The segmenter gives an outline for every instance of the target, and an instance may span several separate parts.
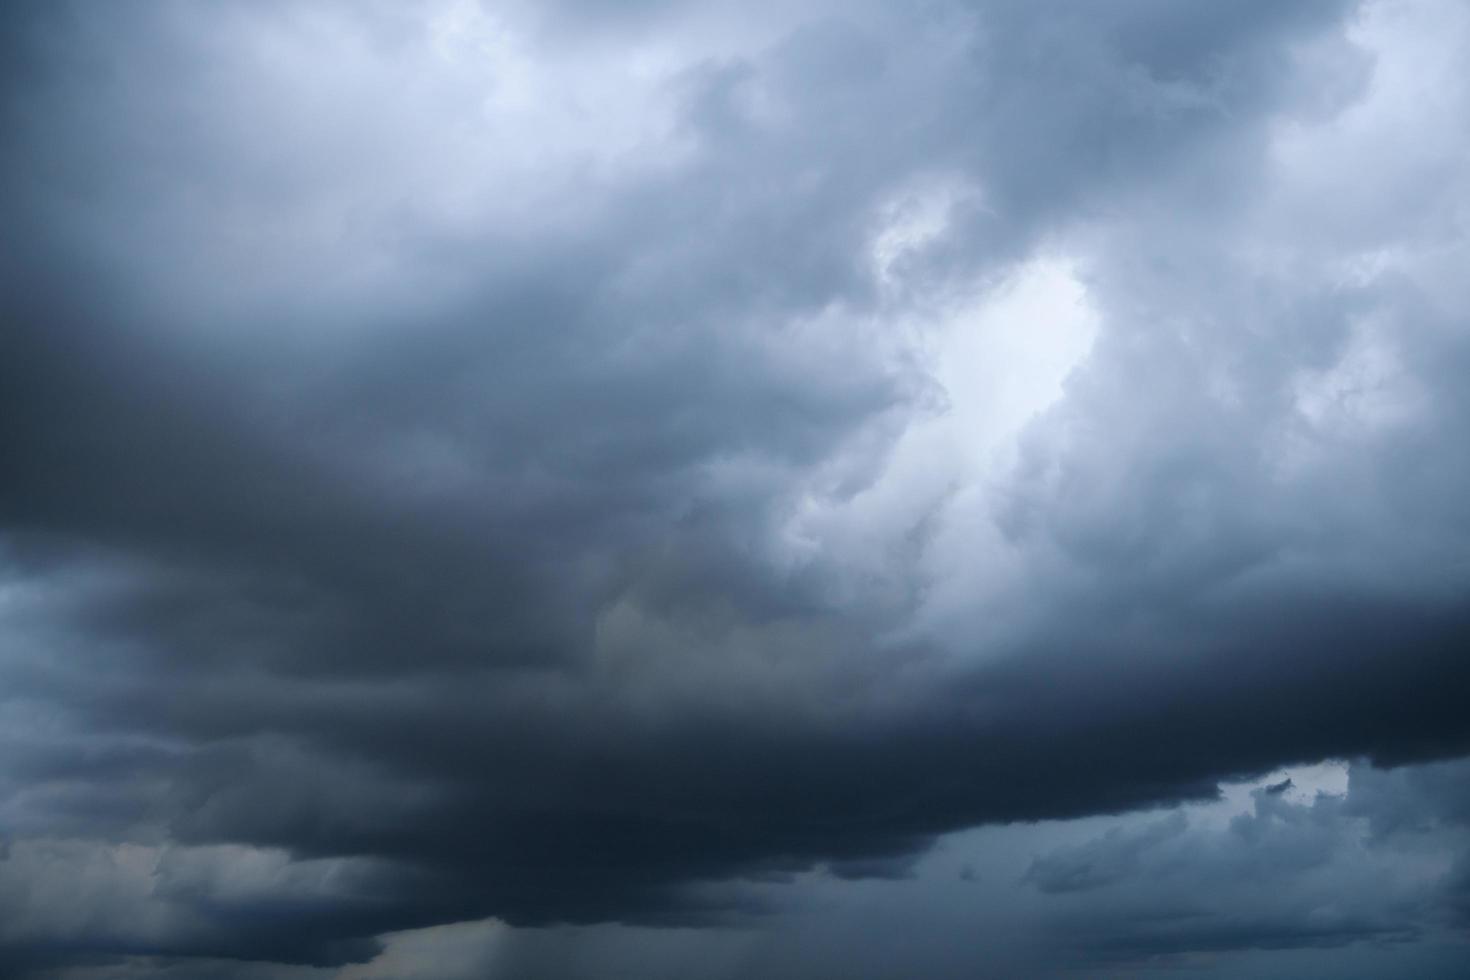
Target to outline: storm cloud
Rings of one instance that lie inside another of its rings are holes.
[[[1470,241],[1469,12],[1448,0],[1210,4],[1119,2],[184,4],[7,4],[0,88],[0,840],[0,970],[35,976],[579,976],[614,962],[639,975],[902,976],[975,975],[942,904],[964,903],[1032,938],[986,948],[1009,976],[1144,962],[1254,975],[1306,955],[1357,947],[1447,977],[1470,913],[1464,763],[1470,748]],[[844,950],[797,907],[843,889],[875,889],[940,952]],[[1310,788],[1322,760],[1350,760],[1345,788]],[[960,875],[933,872],[952,847],[974,847]]]

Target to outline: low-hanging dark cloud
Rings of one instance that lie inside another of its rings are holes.
[[[493,917],[512,924],[706,925],[765,910],[741,885],[810,872],[898,881],[940,835],[986,824],[1115,814],[1214,798],[1219,782],[1331,757],[1416,766],[1470,752],[1470,537],[1465,256],[1462,122],[1470,93],[1448,54],[1470,26],[1452,4],[1248,3],[1205,10],[1142,0],[1119,4],[725,5],[560,3],[542,6],[12,5],[4,16],[0,304],[0,840],[2,957],[36,971],[144,956],[326,967],[372,959],[384,934]],[[1231,853],[1108,917],[1089,903],[1189,836],[1173,816],[1037,860],[1022,886],[1081,903],[1070,927],[1089,956],[1125,958],[1247,946],[1285,948],[1420,936],[1420,908],[1367,901],[1324,920],[1308,881],[1248,921],[1128,922],[1241,865]],[[1253,820],[1294,859],[1340,844],[1367,812],[1383,834],[1441,811],[1439,788],[1353,811],[1371,785],[1339,801],[1302,804],[1263,790]],[[1071,342],[1024,285],[1077,296]],[[1058,378],[1033,380],[1028,343],[1063,365]],[[954,360],[969,330],[989,344],[971,364]]]

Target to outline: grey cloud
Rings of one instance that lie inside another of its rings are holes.
[[[1293,799],[1273,785],[1254,790],[1251,811],[1236,814],[1226,826],[1192,825],[1182,812],[1149,826],[1113,829],[1098,838],[1037,856],[1026,877],[1027,883],[1056,897],[1051,926],[1058,941],[1074,947],[1085,958],[1146,963],[1217,951],[1368,943],[1398,945],[1431,936],[1451,936],[1456,910],[1461,906],[1459,874],[1470,839],[1455,819],[1452,801],[1422,801],[1417,813],[1445,829],[1435,835],[1382,832],[1382,818],[1403,807],[1401,801],[1377,790],[1386,782],[1433,782],[1439,773],[1463,772],[1462,761],[1386,771],[1354,764],[1346,796],[1319,793],[1312,799]],[[1428,870],[1449,863],[1450,872]]]
[[[1043,892],[1056,893],[1084,890],[1111,884],[1136,871],[1142,854],[1162,841],[1182,834],[1186,828],[1186,820],[1180,812],[1151,825],[1135,833],[1128,833],[1118,829],[1111,830],[1102,838],[1076,848],[1046,855],[1034,860],[1025,879]]]
[[[327,965],[375,956],[379,934],[494,916],[511,923],[708,923],[749,909],[715,885],[827,868],[838,877],[900,879],[938,835],[987,822],[1076,817],[1214,796],[1218,780],[1332,755],[1404,763],[1465,753],[1466,542],[1462,304],[1441,260],[1463,233],[1430,217],[1465,201],[1427,138],[1419,164],[1374,163],[1397,212],[1357,203],[1326,219],[1293,167],[1291,133],[1347,139],[1394,77],[1361,37],[1372,6],[1256,3],[1187,14],[1175,4],[992,4],[759,8],[734,32],[725,6],[559,4],[539,12],[469,7],[429,22],[386,8],[16,6],[6,12],[1,219],[16,232],[0,263],[0,557],[3,580],[0,831],[25,847],[239,849],[309,869],[242,899],[222,876],[157,858],[158,878],[133,897],[173,917],[152,933],[107,904],[90,930],[39,920],[3,940],[14,957],[192,955]],[[1011,465],[917,503],[891,487],[913,434],[945,411],[924,333],[969,295],[1053,254],[1067,255],[1100,326],[1057,400],[1025,424]],[[1250,921],[1101,920],[1091,940],[1139,951],[1415,937],[1414,911],[1365,905],[1307,929],[1288,897]],[[1058,897],[1122,887],[1187,832],[1173,819],[1037,861],[1029,880]],[[1231,886],[1268,851],[1278,873],[1312,876],[1332,811],[1289,804],[1263,795],[1220,873]],[[900,200],[936,186],[947,193],[942,226],[876,271],[874,249]],[[843,562],[841,519],[892,496],[876,571]],[[1417,795],[1373,808],[1376,833],[1413,825],[1447,792],[1412,776],[1355,774],[1354,807],[1377,778],[1407,780]],[[346,861],[330,892],[313,893],[309,868]],[[967,535],[993,527],[1001,553]]]

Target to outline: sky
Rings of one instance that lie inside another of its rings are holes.
[[[26,980],[499,980],[1156,976],[1173,978],[1460,977],[1470,956],[1470,151],[1470,8],[1458,0],[909,0],[97,1],[4,3],[0,19],[0,860],[0,975]]]

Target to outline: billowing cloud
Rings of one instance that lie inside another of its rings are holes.
[[[777,921],[810,880],[915,889],[935,842],[982,825],[1089,818],[1216,799],[1224,782],[1328,758],[1359,758],[1348,795],[1306,799],[1279,780],[1214,844],[1181,810],[1144,815],[1041,856],[1004,886],[1031,896],[1035,929],[1062,921],[1083,958],[1417,943],[1470,906],[1458,836],[1436,830],[1441,890],[1427,900],[1407,847],[1344,863],[1364,825],[1382,839],[1460,819],[1447,762],[1469,751],[1470,483],[1466,250],[1467,13],[1448,1],[1242,3],[1206,10],[1164,2],[839,4],[802,4],[13,5],[5,11],[0,280],[0,904],[0,954],[37,971],[136,970],[386,971],[418,949],[478,971],[485,960],[453,923],[492,922],[563,976],[598,928],[630,963],[673,940]],[[796,947],[760,947],[764,975],[817,970]],[[1284,883],[1268,904],[1250,900],[1265,865]],[[1040,946],[1015,947],[1013,971],[1043,970]],[[1395,905],[1379,880],[1414,881]],[[901,955],[868,963],[900,976]]]

